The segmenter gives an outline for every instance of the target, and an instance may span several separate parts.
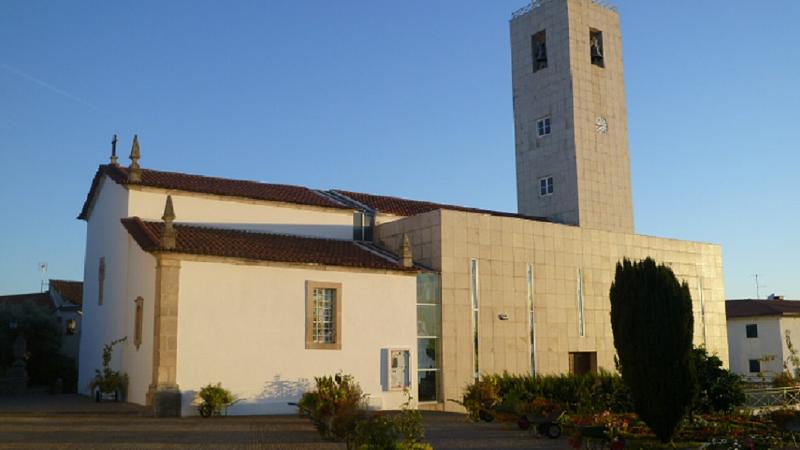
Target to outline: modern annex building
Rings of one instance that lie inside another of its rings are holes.
[[[397,408],[404,400],[402,389],[409,388],[423,408],[454,409],[465,385],[484,373],[562,373],[614,368],[608,294],[618,260],[649,257],[668,264],[691,288],[696,319],[695,341],[728,361],[721,252],[719,246],[634,234],[619,17],[614,10],[593,0],[541,0],[515,13],[510,21],[519,215],[369,194],[207,177],[140,168],[140,145],[134,140],[129,167],[121,167],[112,151],[112,162],[99,167],[80,216],[87,224],[80,386],[85,386],[99,366],[102,345],[126,335],[112,362],[130,376],[129,401],[157,405],[162,413],[194,414],[190,403],[195,392],[206,383],[220,382],[242,398],[231,413],[291,412],[285,402],[296,400],[316,376],[341,371],[355,375],[375,408]]]

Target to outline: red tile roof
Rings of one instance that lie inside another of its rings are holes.
[[[188,225],[176,224],[177,236],[175,249],[165,250],[160,246],[160,239],[163,229],[163,222],[146,222],[137,217],[121,219],[123,225],[143,250],[148,252],[163,251],[178,253],[292,263],[363,268],[373,269],[411,271],[416,270],[404,268],[395,260],[391,261],[367,249],[366,245],[352,241],[315,238]]]
[[[784,300],[757,300],[748,299],[744,300],[729,300],[725,301],[726,311],[727,318],[761,316],[769,316],[800,315],[800,301]]]
[[[63,299],[69,301],[74,304],[80,306],[82,305],[83,283],[78,281],[60,280],[55,280],[51,279],[49,282],[50,288],[58,291]]]
[[[396,197],[377,195],[340,190],[333,190],[332,192],[342,195],[355,201],[377,212],[402,216],[411,216],[435,210],[441,209],[459,211],[492,215],[496,216],[520,218],[541,221],[548,221],[547,219],[540,217],[482,209],[423,201],[407,199]]]
[[[78,219],[86,220],[92,202],[100,181],[104,175],[109,176],[112,180],[121,185],[138,185],[172,190],[238,197],[261,200],[282,202],[338,209],[353,209],[349,206],[343,205],[311,189],[299,186],[263,183],[252,181],[238,180],[145,169],[141,169],[141,182],[129,183],[127,179],[128,171],[126,167],[110,165],[100,165],[94,178],[89,192]]]
[[[31,304],[47,310],[49,312],[54,312],[56,308],[48,292],[43,293],[35,293],[12,295],[0,296],[0,305],[16,305]]]

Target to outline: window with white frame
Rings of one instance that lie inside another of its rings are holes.
[[[341,349],[341,284],[335,283],[322,283],[308,281],[307,285],[306,302],[306,349]]]
[[[552,176],[547,176],[549,177],[544,177],[539,179],[540,191],[540,196],[547,196],[553,194],[554,190],[554,181]]]
[[[551,117],[547,116],[537,120],[537,136],[542,137],[551,134]]]

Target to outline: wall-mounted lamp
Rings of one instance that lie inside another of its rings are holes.
[[[510,319],[506,313],[502,313],[498,315],[498,319],[502,321],[506,321]]]

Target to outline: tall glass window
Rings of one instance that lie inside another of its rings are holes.
[[[441,325],[441,308],[440,277],[435,273],[420,273],[417,277],[417,339],[418,369],[418,402],[434,402],[438,401],[440,371]]]
[[[528,263],[527,268],[527,294],[528,316],[529,327],[530,349],[530,353],[531,373],[535,376],[537,367],[536,360],[536,348],[535,325],[534,300],[534,282],[533,265]]]
[[[472,317],[473,361],[474,375],[474,379],[478,380],[480,375],[479,356],[479,296],[478,291],[479,287],[478,278],[478,263],[476,259],[470,259],[470,287],[471,295]]]
[[[703,338],[703,345],[707,347],[707,331],[705,309],[705,304],[704,293],[703,278],[699,276],[699,297],[700,307],[701,319]]]
[[[579,336],[584,337],[585,335],[585,328],[584,305],[584,294],[583,275],[583,271],[579,268],[577,271],[577,293],[578,305],[577,303],[578,311],[578,326]]]

